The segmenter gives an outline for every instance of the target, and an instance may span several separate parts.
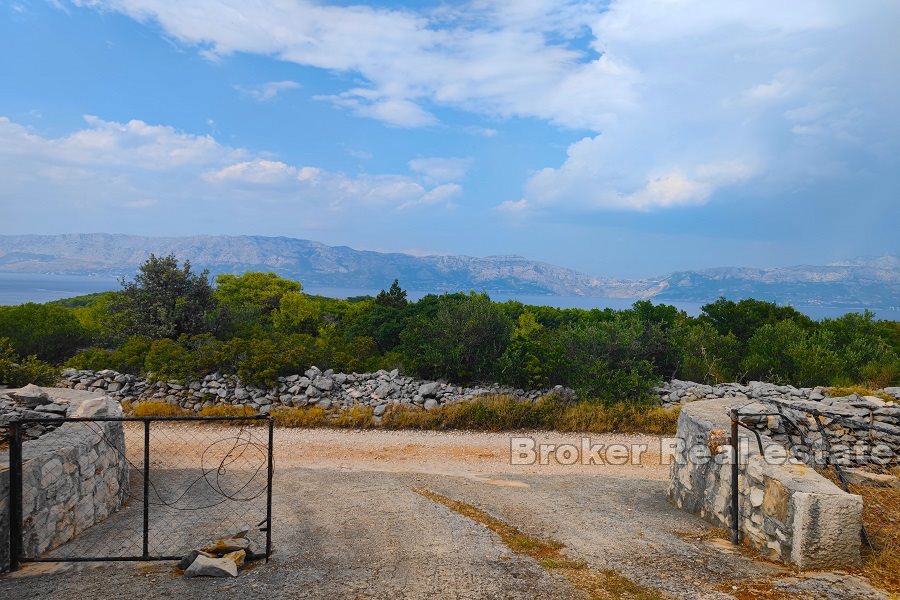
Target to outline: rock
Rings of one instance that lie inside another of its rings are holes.
[[[441,384],[438,382],[431,382],[420,385],[418,389],[418,395],[426,398],[430,397],[434,397],[441,389]]]
[[[182,558],[176,565],[178,569],[184,571],[190,567],[193,563],[197,556],[202,553],[198,550],[192,550]]]
[[[64,415],[67,413],[68,407],[64,405],[53,403],[37,406],[34,410],[38,412],[52,413],[58,415]]]
[[[241,567],[245,564],[247,553],[243,550],[239,550],[237,551],[228,553],[221,557],[224,561],[226,559],[233,562],[237,568]]]
[[[386,398],[392,394],[396,390],[395,386],[391,383],[385,382],[378,386],[378,388],[373,392],[373,396],[381,399]]]
[[[377,417],[381,417],[385,412],[387,408],[387,404],[378,404],[373,411],[373,416]]]
[[[38,406],[51,403],[52,401],[47,393],[37,386],[32,384],[29,384],[18,390],[9,391],[8,394],[13,398],[25,404],[26,408],[34,408]]]
[[[229,558],[212,558],[202,554],[198,554],[191,565],[184,571],[184,576],[189,578],[205,576],[208,577],[237,577],[238,571],[238,567],[235,561]]]
[[[425,410],[431,410],[437,407],[438,407],[438,402],[434,399],[429,399],[425,401],[424,406]]]
[[[900,489],[900,479],[894,476],[887,474],[867,472],[861,469],[849,468],[851,469],[843,469],[844,476],[848,484],[863,487],[874,487],[895,488]]]
[[[248,551],[250,550],[250,542],[244,537],[235,537],[233,538],[222,538],[217,540],[210,545],[201,549],[204,552],[212,554],[219,554],[241,550]]]
[[[312,384],[315,387],[319,390],[324,392],[331,391],[334,386],[334,381],[330,377],[318,376],[313,379]]]

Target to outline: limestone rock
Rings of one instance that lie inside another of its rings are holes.
[[[189,578],[196,577],[237,577],[238,571],[238,567],[235,561],[230,558],[212,558],[202,554],[198,554],[191,565],[184,571],[184,576]]]
[[[222,538],[217,540],[210,545],[201,549],[204,552],[212,554],[219,554],[241,550],[248,551],[250,550],[250,542],[244,537],[235,537],[233,538]]]
[[[32,384],[29,384],[20,389],[8,392],[11,397],[23,403],[28,408],[35,408],[39,406],[51,403],[52,401],[47,393],[37,386]]]
[[[225,559],[230,560],[234,563],[237,568],[241,567],[245,564],[247,553],[245,550],[239,550],[233,552],[227,553],[221,558]]]
[[[428,382],[430,383],[425,383],[419,386],[418,391],[418,395],[426,398],[433,397],[439,392],[441,388],[441,384],[438,382]]]

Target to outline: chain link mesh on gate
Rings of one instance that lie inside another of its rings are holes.
[[[180,558],[191,550],[237,531],[247,530],[253,554],[269,556],[272,458],[270,418],[187,417],[183,418],[59,419],[26,420],[16,424],[10,446],[11,498],[18,492],[18,531],[11,531],[18,540],[16,561],[148,560]],[[22,432],[37,425],[50,430],[36,439],[23,440]]]

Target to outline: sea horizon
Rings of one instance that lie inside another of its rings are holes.
[[[120,289],[119,278],[105,275],[85,275],[30,273],[0,273],[0,306],[16,305],[29,302],[42,303],[95,293]],[[588,296],[545,295],[509,292],[487,292],[493,301],[515,300],[527,305],[587,309],[597,308],[601,309],[610,308],[618,310],[630,308],[639,298],[615,298]],[[800,312],[814,319],[833,318],[852,312],[872,311],[879,319],[896,319],[898,311],[896,307],[808,305],[791,305]],[[304,284],[304,293],[342,299],[350,297],[377,294],[380,289],[318,286]],[[698,316],[706,302],[671,301],[650,299],[654,303],[674,306],[692,316]],[[407,289],[409,300],[415,301],[429,294],[439,294],[445,291]]]

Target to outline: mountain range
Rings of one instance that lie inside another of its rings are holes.
[[[678,272],[640,279],[620,279],[596,277],[566,268],[514,255],[478,257],[433,255],[428,256],[356,250],[345,246],[330,246],[314,241],[283,237],[237,236],[151,237],[95,233],[54,235],[0,235],[0,272],[84,275],[130,276],[149,254],[172,254],[214,274],[264,270],[299,280],[308,286],[380,290],[397,277],[406,289],[437,292],[477,289],[491,293],[649,299],[660,301],[709,302],[721,296],[735,299],[751,297],[785,304],[883,308],[900,307],[900,259],[896,255],[856,258],[827,265],[772,268],[730,267]]]

